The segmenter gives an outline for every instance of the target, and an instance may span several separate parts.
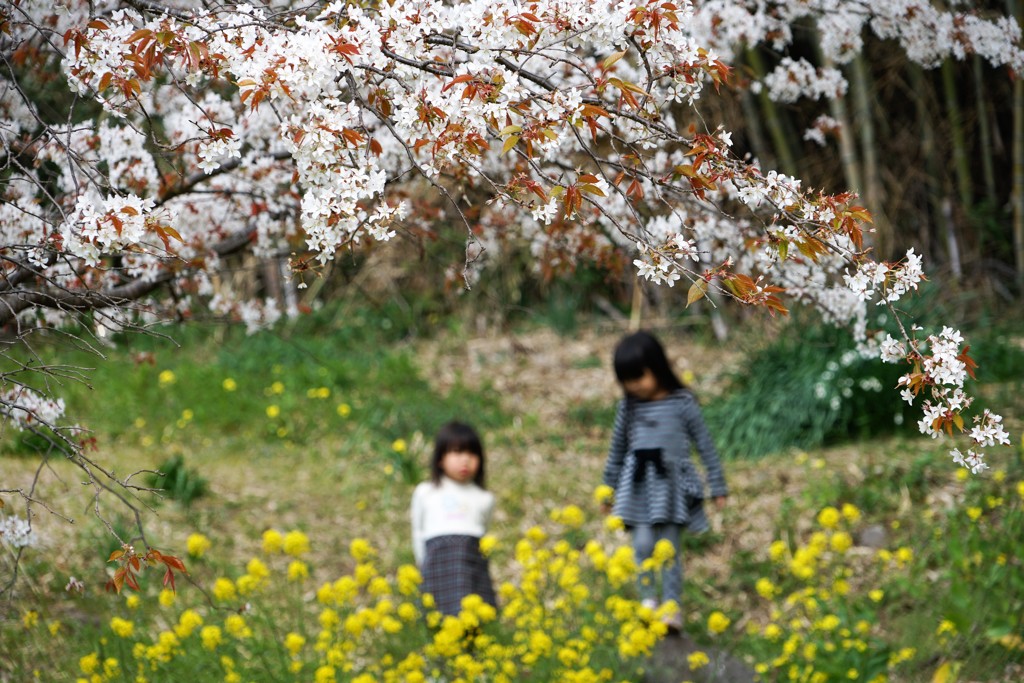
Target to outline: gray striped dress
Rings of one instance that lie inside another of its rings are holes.
[[[691,447],[695,447],[702,461],[711,497],[726,496],[728,492],[720,460],[696,399],[690,391],[682,388],[662,399],[647,402],[625,397],[618,404],[610,449],[604,472],[604,483],[616,490],[612,513],[621,518],[627,526],[675,523],[697,532],[706,530],[708,524],[701,505],[705,495],[704,483],[690,456]]]

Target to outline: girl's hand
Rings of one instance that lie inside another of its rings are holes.
[[[612,504],[609,502],[602,502],[600,506],[601,513],[606,516],[612,513]]]
[[[721,510],[725,508],[727,498],[724,496],[714,497],[713,500],[717,509]]]

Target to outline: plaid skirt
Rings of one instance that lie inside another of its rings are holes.
[[[479,547],[480,537],[466,535],[447,535],[427,539],[422,573],[424,592],[432,594],[436,609],[447,615],[456,615],[460,612],[462,598],[472,594],[478,595],[487,603],[496,607],[496,598],[490,574],[488,561],[481,553]]]

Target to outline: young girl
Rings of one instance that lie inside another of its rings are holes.
[[[418,485],[414,491],[411,509],[414,555],[424,579],[424,591],[433,595],[436,608],[444,614],[458,615],[464,596],[475,594],[491,605],[497,606],[487,559],[480,553],[479,542],[486,531],[494,505],[494,495],[484,489],[484,453],[480,438],[473,427],[454,421],[443,425],[436,436],[431,468],[431,479]]]
[[[616,490],[611,513],[621,518],[631,532],[636,562],[640,564],[652,555],[656,542],[667,539],[676,550],[675,559],[661,570],[661,602],[680,601],[682,588],[682,568],[679,556],[679,541],[682,530],[699,533],[707,530],[709,525],[703,509],[704,484],[690,457],[691,446],[695,446],[702,460],[712,497],[720,508],[724,506],[727,489],[720,461],[695,397],[675,375],[659,341],[651,334],[642,331],[624,337],[616,347],[613,360],[616,376],[625,393],[617,408],[610,449],[604,472],[604,483]],[[643,605],[656,609],[659,603],[656,579],[652,572],[641,572],[639,589]],[[679,610],[670,610],[664,621],[672,628],[681,628]]]

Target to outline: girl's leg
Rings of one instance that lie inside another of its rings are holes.
[[[635,561],[639,567],[646,559],[651,558],[656,540],[654,527],[647,525],[634,525],[632,531],[632,538]],[[638,581],[640,597],[643,602],[657,602],[657,588],[654,573],[650,571],[640,572]]]
[[[662,539],[667,540],[671,543],[675,551],[675,558],[662,569],[662,602],[673,600],[680,604],[682,603],[682,588],[683,582],[680,538],[683,526],[675,524],[660,524],[654,526],[652,532],[653,542],[651,548],[653,553],[653,544]]]

